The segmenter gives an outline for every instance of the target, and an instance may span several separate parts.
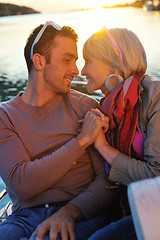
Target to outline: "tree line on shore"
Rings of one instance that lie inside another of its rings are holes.
[[[0,16],[8,16],[17,15],[30,14],[39,13],[39,12],[31,8],[24,6],[20,6],[15,4],[5,3],[0,3]]]
[[[111,6],[112,8],[116,7],[114,8],[121,7],[133,7],[142,8],[144,6],[145,2],[145,0],[138,0],[132,3],[118,4]],[[103,8],[108,8],[108,6],[104,6]]]

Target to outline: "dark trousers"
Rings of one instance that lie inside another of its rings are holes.
[[[52,205],[48,207],[42,206],[30,208],[19,210],[9,216],[6,221],[1,224],[0,227],[0,239],[7,240],[20,240],[21,238],[25,238],[29,239],[31,235],[39,224],[49,217],[61,208],[64,204],[52,204]],[[107,225],[111,222],[111,218],[109,214],[105,211],[91,219],[78,222],[76,225],[75,230],[76,240],[84,240],[88,239],[91,235],[99,229]],[[49,239],[49,235],[48,237],[47,233],[44,239],[47,240]],[[32,238],[32,240],[34,239],[36,238]]]
[[[112,223],[105,227],[99,230],[90,237],[89,240],[136,240],[137,238],[134,226],[133,221],[131,216],[127,216],[129,217],[123,218],[117,221]]]

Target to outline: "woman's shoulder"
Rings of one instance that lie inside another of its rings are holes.
[[[158,80],[156,80],[152,78],[147,75],[145,75],[140,84],[141,86],[141,92],[144,92],[144,94],[147,98],[151,100],[152,99],[159,97],[160,97],[160,81]]]
[[[142,80],[141,82],[141,86],[145,89],[147,90],[148,89],[149,91],[153,91],[153,90],[157,92],[160,90],[160,80],[156,80],[147,75],[145,75]]]

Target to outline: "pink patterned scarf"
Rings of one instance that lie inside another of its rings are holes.
[[[131,147],[136,131],[136,127],[138,123],[139,107],[138,88],[140,80],[144,73],[133,73],[131,76],[118,86],[109,94],[105,98],[102,104],[101,108],[103,113],[110,118],[109,129],[106,134],[106,138],[110,145],[116,148],[120,151],[130,156],[135,157],[137,156],[135,151]]]

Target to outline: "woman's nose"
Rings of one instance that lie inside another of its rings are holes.
[[[84,76],[85,76],[85,67],[84,65],[81,71],[81,75]]]

